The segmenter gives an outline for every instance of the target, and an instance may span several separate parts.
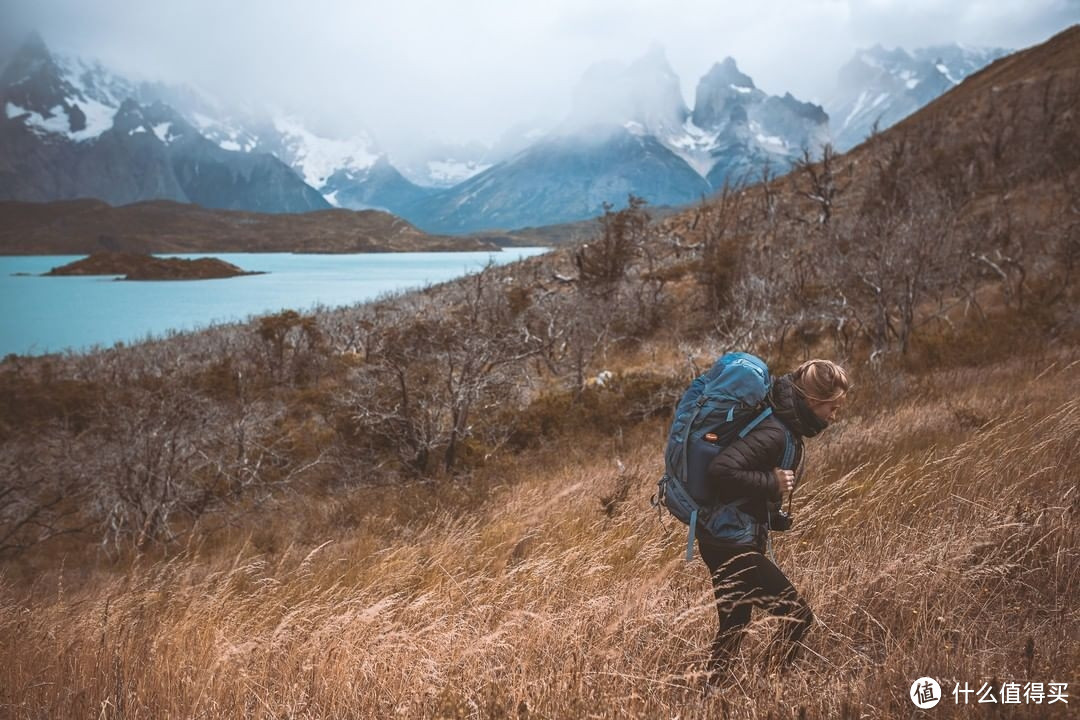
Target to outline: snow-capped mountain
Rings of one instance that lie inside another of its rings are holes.
[[[681,204],[699,198],[710,191],[708,183],[682,160],[650,135],[635,134],[617,125],[600,125],[570,134],[550,136],[532,145],[512,158],[456,186],[436,193],[405,211],[405,217],[429,232],[455,233],[492,228],[519,228],[579,220],[603,213],[604,202],[622,206],[631,192],[656,205]]]
[[[766,161],[785,170],[804,147],[814,150],[827,140],[827,118],[821,107],[798,101],[788,93],[783,97],[770,96],[755,86],[753,80],[739,69],[731,56],[716,64],[699,80],[692,112],[682,98],[679,81],[661,49],[653,48],[648,54],[625,68],[611,62],[589,70],[575,93],[575,108],[566,126],[572,128],[585,122],[619,123],[634,135],[654,137],[717,188],[726,180],[739,180],[744,172],[758,170]]]
[[[791,96],[772,97],[755,87],[752,79],[739,71],[733,58],[717,64],[700,81],[693,111],[685,104],[678,79],[660,48],[654,48],[632,64],[606,63],[589,68],[575,90],[572,112],[556,130],[506,160],[464,182],[434,194],[403,210],[406,218],[431,232],[459,232],[489,228],[510,228],[579,220],[600,214],[606,202],[620,207],[632,192],[655,205],[677,205],[693,202],[722,186],[725,181],[754,180],[766,163],[783,173],[804,146],[816,150],[827,137],[827,118],[821,107],[800,102]]]
[[[324,197],[337,206],[353,209],[373,209],[382,210],[407,218],[411,216],[415,205],[433,193],[435,189],[415,184],[404,177],[390,162],[386,155],[381,155],[370,166],[362,169],[341,169],[334,172],[321,187]]]
[[[968,76],[1012,51],[999,48],[971,48],[955,44],[918,49],[910,53],[901,48],[888,50],[879,45],[857,51],[852,59],[840,69],[837,89],[827,105],[834,145],[842,152],[860,143],[870,134],[875,123],[883,130],[919,109],[951,88]]]
[[[50,55],[40,36],[33,34],[15,55],[0,75],[0,89],[3,95],[4,118],[10,121],[17,119],[35,134],[41,137],[56,135],[78,142],[95,139],[112,126],[113,115],[125,96],[117,98],[96,85],[80,72],[81,68],[62,65]]]
[[[310,130],[301,119],[284,113],[228,106],[207,94],[189,87],[132,81],[94,62],[51,53],[36,33],[28,39],[0,75],[0,95],[10,143],[15,142],[14,127],[30,130],[38,141],[54,144],[62,140],[77,143],[99,139],[112,125],[127,100],[160,113],[163,106],[176,113],[190,134],[197,135],[224,152],[245,156],[271,156],[291,168],[297,177],[296,192],[307,197],[305,201],[284,203],[290,211],[339,206],[355,209],[400,207],[404,196],[411,202],[426,192],[403,178],[396,184],[386,177],[385,156],[368,133],[361,130],[346,138],[330,138]],[[84,190],[62,177],[31,182],[34,172],[18,181],[13,175],[0,196],[22,199],[57,199],[81,193],[125,203],[146,198],[141,195]],[[438,158],[429,160],[434,175],[448,178],[444,185],[468,177],[488,167],[467,163],[441,162]],[[62,159],[54,169],[60,175],[74,173]],[[318,200],[307,190],[300,189],[303,183],[321,193],[325,200]],[[187,198],[174,189],[166,198],[186,202]],[[76,155],[86,154],[87,146],[68,148]],[[14,147],[5,147],[9,155],[19,154]]]
[[[146,102],[154,86],[139,87],[96,66],[51,55],[41,38],[33,34],[16,53],[0,75],[0,199],[40,201],[94,196],[116,205],[158,198],[197,203],[206,207],[271,212],[297,212],[327,208],[329,204],[276,157],[268,154],[229,151],[204,138],[176,109],[160,101]]]
[[[360,127],[346,137],[327,137],[297,115],[227,103],[190,87],[132,81],[93,62],[50,54],[41,38],[33,35],[0,74],[0,199],[48,200],[87,196],[118,204],[159,197],[212,207],[291,212],[330,207],[389,210],[429,231],[458,232],[579,220],[601,213],[605,202],[621,206],[631,192],[657,205],[690,203],[730,182],[755,181],[766,165],[783,174],[804,149],[815,151],[830,138],[829,117],[821,107],[787,95],[768,95],[729,57],[714,65],[698,82],[692,109],[683,98],[679,79],[658,46],[630,64],[611,62],[590,67],[573,91],[573,110],[554,130],[523,126],[510,129],[495,146],[442,144],[419,140],[391,155]],[[1006,51],[945,46],[909,52],[878,47],[860,51],[841,71],[841,88],[831,105],[833,143],[843,150],[862,140],[876,120],[883,128],[919,108]]]
[[[464,143],[451,143],[434,140],[424,141],[418,138],[410,147],[397,149],[387,155],[387,160],[407,179],[414,184],[429,188],[446,188],[459,183],[487,169],[508,155],[495,156],[492,147],[478,142]]]
[[[827,117],[821,106],[799,101],[788,93],[781,97],[768,95],[756,86],[751,78],[739,70],[734,59],[730,57],[714,65],[698,82],[693,115],[685,122],[683,135],[667,138],[666,142],[702,173],[715,189],[727,182],[754,181],[767,162],[775,172],[784,172],[804,148],[816,152],[827,139]]]

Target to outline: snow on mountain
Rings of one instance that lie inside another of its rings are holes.
[[[126,99],[148,106],[159,101],[172,107],[203,136],[224,150],[245,153],[270,152],[291,167],[311,186],[319,190],[334,173],[343,170],[359,171],[370,167],[380,155],[370,137],[363,133],[344,139],[327,138],[314,133],[295,117],[272,118],[234,108],[227,110],[222,102],[192,88],[133,81],[99,64],[75,56],[51,54],[40,37],[32,36],[5,70],[0,87],[4,88],[4,113],[8,120],[20,118],[24,125],[40,135],[60,135],[77,143],[97,138],[112,127],[114,118]],[[170,142],[170,126],[160,123],[151,128],[133,127],[132,135],[149,129],[163,142]],[[468,169],[448,166],[438,169],[445,174],[463,175]]]
[[[458,161],[454,159],[432,160],[427,161],[428,178],[437,186],[449,186],[457,184],[484,171],[493,165],[489,163],[484,163],[472,160],[466,161]]]
[[[92,154],[121,158],[121,138],[128,138],[157,163],[144,187],[126,187],[121,159],[111,175],[92,178],[96,188],[115,188],[116,197],[175,196],[213,204],[216,192],[238,208],[252,201],[222,173],[213,192],[197,182],[211,161],[221,168],[256,167],[265,160],[277,194],[274,208],[319,208],[319,193],[332,205],[351,208],[381,207],[444,231],[519,223],[537,224],[587,216],[607,201],[622,202],[629,191],[663,203],[690,202],[725,183],[754,177],[766,162],[782,173],[804,148],[814,151],[829,138],[829,116],[833,141],[841,151],[863,140],[876,120],[882,128],[908,115],[1007,51],[950,45],[916,50],[873,48],[859,51],[840,71],[840,88],[828,106],[831,113],[789,95],[769,96],[729,57],[716,64],[698,81],[692,110],[682,97],[680,81],[659,46],[630,63],[609,62],[590,67],[574,90],[572,112],[552,130],[523,125],[510,129],[495,145],[418,142],[390,154],[362,129],[343,137],[326,137],[296,115],[227,103],[190,87],[133,81],[92,61],[50,54],[39,37],[32,37],[0,73],[0,122],[20,126],[27,139],[58,137],[85,148],[101,144]],[[69,166],[57,163],[47,180],[68,194],[81,192]],[[188,174],[174,179],[165,177],[178,158]]]
[[[69,98],[66,103],[57,105],[42,112],[38,112],[21,107],[11,102],[5,102],[5,115],[9,120],[21,117],[27,126],[44,135],[52,134],[64,136],[73,141],[80,142],[99,137],[102,133],[111,128],[115,108],[105,106],[100,103],[83,99]],[[66,109],[76,109],[82,118],[82,128],[78,130],[72,129],[74,122]]]
[[[598,215],[606,203],[620,205],[630,192],[656,205],[675,205],[693,202],[731,180],[740,181],[759,172],[766,163],[782,168],[805,146],[814,149],[826,138],[827,118],[821,107],[796,100],[793,96],[773,97],[756,88],[751,78],[739,71],[733,58],[717,64],[700,82],[693,113],[682,98],[679,79],[671,69],[662,50],[655,48],[632,64],[605,63],[589,68],[574,92],[574,105],[567,119],[548,135],[465,182],[422,198],[406,207],[406,218],[432,232],[463,232],[488,228],[511,228],[579,220]]]
[[[42,202],[93,196],[115,205],[160,198],[210,207],[268,212],[301,212],[329,207],[320,195],[301,181],[294,171],[275,157],[262,153],[229,152],[203,136],[175,106],[153,98],[164,93],[180,99],[194,97],[194,93],[144,83],[136,84],[98,64],[52,54],[38,35],[33,35],[16,51],[0,75],[0,199]]]
[[[690,111],[681,97],[680,83],[661,50],[655,48],[630,66],[609,63],[591,68],[576,92],[577,105],[563,131],[567,132],[586,119],[618,123],[633,135],[653,137],[711,183],[722,183],[734,174],[741,174],[767,161],[782,168],[805,147],[816,149],[826,140],[826,116],[820,107],[798,101],[789,94],[782,97],[770,96],[755,86],[752,78],[741,71],[731,56],[716,64],[697,83],[694,111]]]
[[[718,146],[719,132],[710,132],[699,127],[694,123],[692,118],[688,116],[683,125],[683,132],[678,134],[669,134],[661,138],[662,142],[690,165],[701,177],[706,177],[716,162],[710,153]]]
[[[199,131],[203,135],[225,150],[248,152],[256,151],[259,145],[259,138],[257,134],[247,127],[242,122],[238,122],[227,116],[212,117],[198,110],[192,110],[187,113],[188,119]]]
[[[76,56],[64,54],[53,54],[55,60],[65,81],[76,90],[79,95],[102,106],[117,109],[127,99],[145,100],[134,83],[109,70],[99,63],[85,60]]]
[[[612,62],[595,65],[587,71],[574,94],[575,105],[568,120],[558,130],[564,134],[573,134],[577,128],[593,124],[617,124],[636,137],[652,136],[710,183],[722,183],[733,175],[741,175],[767,161],[782,168],[805,147],[815,149],[827,140],[825,113],[820,107],[799,101],[789,95],[773,97],[756,87],[751,77],[741,71],[731,56],[716,64],[698,81],[693,111],[686,106],[681,94],[680,83],[661,49],[654,47],[645,56],[628,65]]]
[[[280,133],[283,153],[279,157],[296,169],[310,186],[321,189],[333,174],[340,170],[361,170],[373,166],[380,154],[375,150],[373,141],[365,133],[345,139],[333,139],[320,136],[310,131],[296,117],[280,117],[273,120],[274,128]]]
[[[879,45],[857,51],[851,60],[840,69],[837,89],[826,104],[831,121],[830,129],[834,145],[841,151],[849,149],[861,142],[869,135],[876,122],[879,130],[883,130],[919,109],[989,63],[1012,51],[999,48],[970,48],[954,44],[917,49],[909,53],[902,48],[888,50]]]
[[[534,139],[526,140],[518,138],[518,129],[514,128],[508,135],[515,135],[512,139],[506,136],[494,146],[478,142],[458,143],[418,138],[405,147],[398,146],[387,153],[388,159],[405,179],[419,186],[431,188],[446,188],[462,182],[484,171],[530,144]],[[511,141],[515,147],[507,149]]]
[[[16,53],[0,75],[0,89],[3,95],[4,116],[8,120],[19,119],[28,128],[40,135],[59,135],[76,142],[81,142],[96,138],[112,126],[112,117],[119,104],[107,95],[101,93],[83,77],[52,56],[39,36],[33,34]]]

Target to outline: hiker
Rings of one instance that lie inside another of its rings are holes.
[[[833,420],[850,385],[846,372],[832,361],[815,359],[804,363],[793,372],[775,379],[767,397],[773,413],[717,454],[708,465],[707,480],[720,503],[734,503],[753,517],[753,543],[745,542],[746,534],[734,541],[723,533],[698,535],[698,549],[710,572],[720,624],[712,645],[709,666],[714,682],[734,659],[754,606],[784,618],[777,650],[785,666],[795,659],[800,641],[814,620],[811,610],[781,570],[766,556],[769,528],[786,531],[791,519],[778,511],[784,494],[794,491],[799,473],[779,467],[787,446],[793,443],[795,455],[788,468],[800,468],[803,460],[803,438],[815,437]]]

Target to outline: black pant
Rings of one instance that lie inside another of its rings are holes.
[[[777,640],[782,660],[788,663],[795,659],[800,641],[813,622],[813,613],[780,569],[762,553],[750,548],[735,546],[716,546],[699,543],[700,554],[710,571],[719,618],[719,628],[712,645],[709,667],[713,670],[724,668],[733,658],[741,643],[745,628],[750,621],[752,608],[756,607],[785,618]]]

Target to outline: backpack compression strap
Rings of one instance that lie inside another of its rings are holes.
[[[708,399],[704,394],[697,399],[695,411],[687,423],[682,440],[682,472],[684,476],[688,467],[688,440],[694,422]],[[686,554],[686,563],[692,562],[695,534],[699,508],[687,490],[687,495],[693,504],[688,526],[688,534]]]

